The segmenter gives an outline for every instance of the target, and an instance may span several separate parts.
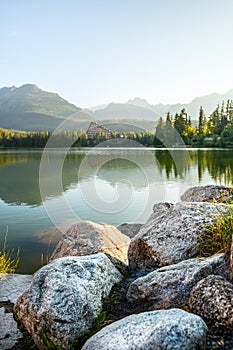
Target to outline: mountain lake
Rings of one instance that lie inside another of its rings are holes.
[[[192,186],[211,184],[232,185],[233,159],[233,150],[221,149],[170,149],[135,148],[131,149],[123,148],[96,148],[90,149],[72,149],[68,151],[57,149],[46,151],[39,149],[0,149],[0,250],[6,237],[7,250],[20,248],[20,260],[17,273],[32,273],[47,262],[60,237],[73,223],[84,220],[110,224],[117,226],[123,223],[144,223],[152,213],[153,205],[158,202],[177,202],[186,189]]]

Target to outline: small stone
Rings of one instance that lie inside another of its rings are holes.
[[[159,211],[161,212],[165,212],[173,206],[173,204],[168,202],[160,202],[155,204],[154,204],[153,208],[153,212],[158,213]]]
[[[117,227],[120,232],[127,236],[131,239],[138,233],[142,225],[143,224],[132,224],[125,223],[121,224],[121,225]]]

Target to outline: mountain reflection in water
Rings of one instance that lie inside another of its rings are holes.
[[[56,171],[51,171],[48,176],[43,179],[48,189],[43,203],[39,186],[39,170],[42,150],[0,150],[0,238],[2,243],[7,229],[8,235],[7,239],[9,248],[19,246],[21,250],[21,260],[18,272],[25,272],[30,273],[41,266],[41,255],[47,256],[54,247],[61,234],[48,217],[46,203],[52,205],[58,223],[65,229],[74,222],[61,205],[61,198],[65,197],[67,202],[80,219],[119,225],[124,222],[131,222],[137,220],[144,223],[149,216],[154,203],[160,201],[177,201],[181,192],[190,186],[202,184],[219,184],[232,185],[233,161],[232,150],[208,149],[171,150],[159,149],[151,149],[129,150],[125,149],[111,150],[96,150],[90,151],[86,149],[79,150],[73,149],[66,155],[62,171],[62,190],[56,188]],[[104,212],[104,203],[110,208],[122,192],[129,196],[129,200],[119,212],[109,213]],[[47,155],[46,161],[51,169],[64,154],[62,150],[55,150]],[[93,196],[93,203],[90,203],[92,193],[85,196],[85,192],[95,187],[95,192]]]

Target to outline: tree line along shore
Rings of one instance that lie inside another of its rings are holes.
[[[192,147],[218,147],[229,148],[233,147],[233,100],[227,100],[218,105],[212,113],[207,117],[203,108],[200,107],[198,120],[192,120],[184,108],[173,116],[169,111],[165,118],[161,117],[158,120],[154,130],[130,131],[112,131],[110,136],[101,131],[94,138],[89,136],[86,130],[59,130],[55,134],[50,131],[36,132],[30,132],[11,130],[0,128],[0,147],[28,147],[43,148],[53,134],[53,147],[60,147],[68,142],[74,147],[92,147],[110,139],[115,140],[123,138],[136,141],[146,147],[175,147],[185,145]]]

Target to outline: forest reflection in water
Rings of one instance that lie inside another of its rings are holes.
[[[185,190],[187,186],[210,184],[232,185],[233,163],[233,157],[232,150],[210,149],[137,149],[133,150],[123,149],[73,149],[65,155],[63,150],[55,150],[47,155],[46,160],[48,166],[51,170],[43,179],[47,189],[46,197],[42,201],[39,183],[39,173],[42,150],[0,150],[0,245],[8,229],[8,245],[15,248],[20,247],[22,257],[18,272],[31,273],[41,265],[41,255],[47,256],[48,250],[52,251],[60,236],[54,221],[65,228],[72,224],[73,220],[63,207],[61,199],[65,198],[73,212],[81,219],[118,225],[124,222],[145,222],[151,212],[154,203],[160,201],[177,201],[181,192]],[[66,156],[62,169],[62,188],[57,188],[56,183],[57,179],[56,166],[57,161]],[[52,208],[56,219],[51,219],[47,213],[49,204]],[[125,198],[119,199],[121,195],[130,199],[125,202]],[[120,204],[119,210],[115,203]]]
[[[232,150],[188,149],[188,153],[181,150],[172,150],[159,149],[152,151],[157,162],[156,169],[164,176],[166,180],[185,177],[191,168],[196,169],[198,176],[198,182],[201,183],[206,172],[218,184],[229,185],[232,183],[233,165],[233,157]],[[9,151],[0,153],[0,198],[7,203],[12,204],[41,205],[42,203],[39,185],[39,169],[41,157],[41,151]],[[64,164],[62,178],[64,191],[68,190],[70,186],[76,184],[80,181],[93,175],[92,172],[96,165],[96,156],[103,165],[96,176],[114,185],[118,182],[121,177],[119,174],[124,174],[125,178],[131,180],[133,175],[134,182],[131,183],[137,188],[147,186],[147,181],[142,177],[136,175],[140,173],[140,166],[144,169],[154,166],[148,162],[148,150],[136,152],[133,156],[127,157],[129,151],[117,152],[116,158],[107,152],[89,155],[89,162],[93,161],[93,166],[88,168],[91,172],[82,173],[82,178],[77,177],[80,165],[85,158],[86,150],[77,152],[71,152],[66,155]],[[53,174],[51,174],[47,180],[50,191],[47,196],[53,196],[60,195],[53,186]],[[60,156],[60,152],[54,152],[52,156],[54,162],[56,162],[56,158]]]

